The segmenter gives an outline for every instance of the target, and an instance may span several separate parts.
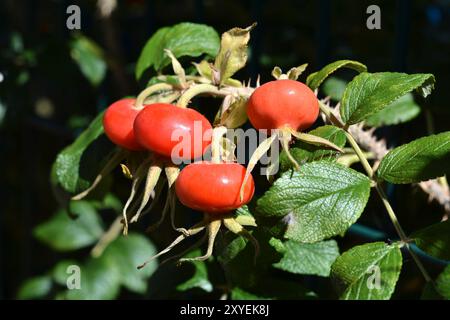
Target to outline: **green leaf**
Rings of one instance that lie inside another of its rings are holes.
[[[250,31],[256,26],[254,24],[244,29],[240,28],[234,28],[222,34],[220,46],[220,50],[215,60],[214,66],[219,72],[219,82],[222,84],[239,70],[245,66],[247,59],[247,44],[250,38]]]
[[[436,289],[439,294],[443,297],[448,300],[450,300],[450,265],[447,265],[447,266],[444,270],[438,277],[436,280]]]
[[[264,298],[248,292],[238,287],[235,287],[231,292],[231,299],[234,300],[269,300],[268,298]]]
[[[80,268],[80,289],[68,289],[65,293],[64,298],[70,300],[107,300],[114,299],[119,295],[121,274],[115,264],[116,260],[108,259],[103,256],[99,258],[93,258],[87,261],[87,263]]]
[[[17,295],[17,299],[24,300],[43,298],[49,294],[52,287],[52,281],[50,276],[44,275],[46,276],[39,276],[31,278],[25,281],[20,288]]]
[[[323,93],[327,96],[330,96],[331,99],[335,101],[339,101],[341,100],[345,90],[348,83],[348,82],[339,78],[335,77],[330,77],[323,83],[322,88]]]
[[[70,203],[71,211],[79,216],[75,219],[71,219],[66,211],[62,210],[58,211],[50,220],[39,225],[34,230],[34,234],[36,238],[48,245],[54,250],[63,251],[67,251],[74,250],[88,246],[97,241],[103,232],[100,220],[95,210],[89,202],[85,201],[74,201]]]
[[[69,42],[71,56],[78,65],[82,73],[89,81],[92,85],[96,86],[100,84],[103,80],[106,74],[107,69],[107,65],[105,61],[102,49],[92,40],[85,36],[81,35],[77,35]]]
[[[343,120],[347,125],[355,124],[380,111],[385,108],[399,98],[412,91],[417,90],[425,97],[430,93],[434,86],[435,80],[433,74],[419,74],[391,73],[387,72],[373,73],[364,72],[357,76],[348,84],[341,101],[340,113]]]
[[[319,71],[311,74],[307,77],[306,84],[313,90],[317,89],[326,78],[331,74],[337,70],[341,68],[347,68],[355,70],[358,72],[362,72],[367,71],[367,67],[363,64],[359,62],[350,60],[340,60],[329,64],[323,68]]]
[[[297,281],[282,279],[278,279],[271,275],[272,276],[267,276],[259,281],[257,286],[250,288],[235,287],[232,291],[231,296],[232,300],[300,300],[316,298],[316,294],[306,289]]]
[[[192,261],[190,264],[193,266],[194,272],[192,276],[186,281],[178,285],[177,288],[178,291],[186,291],[195,288],[199,288],[207,292],[213,292],[213,287],[212,283],[208,280],[208,272],[206,264],[204,261]],[[186,255],[187,258],[197,257],[202,255],[201,250],[195,250]]]
[[[137,80],[141,78],[143,74],[147,69],[152,68],[156,71],[160,71],[166,66],[170,64],[170,58],[165,54],[164,49],[169,49],[177,59],[184,56],[197,57],[205,54],[212,57],[216,56],[219,50],[220,42],[219,34],[212,28],[203,24],[187,23],[181,23],[176,25],[159,29],[148,41],[144,47],[137,62],[135,73]]]
[[[63,260],[58,263],[58,264],[54,266],[51,273],[54,281],[58,284],[66,287],[68,278],[71,276],[70,269],[67,269],[71,266],[78,266],[81,264],[74,260]]]
[[[145,268],[138,270],[137,266],[143,263],[146,257],[156,254],[156,249],[150,241],[145,237],[139,234],[130,233],[127,237],[120,237],[113,241],[106,249],[101,258],[111,260],[118,270],[120,277],[120,283],[130,290],[139,293],[145,293],[147,289],[147,283],[146,279],[157,269],[157,262],[153,261],[147,264]]]
[[[425,286],[420,299],[427,300],[440,300],[444,299],[446,300],[450,300],[450,265],[448,265],[437,278],[434,283],[428,282]]]
[[[376,242],[354,247],[347,251],[337,258],[331,269],[331,275],[338,285],[340,290],[340,299],[349,300],[386,300],[390,298],[393,292],[401,270],[402,262],[402,256],[398,244],[388,245],[382,242]]]
[[[317,275],[325,277],[329,276],[331,267],[333,263],[339,255],[339,249],[336,241],[332,240],[325,241],[314,243],[302,243],[295,241],[289,240],[284,243],[277,239],[273,238],[270,243],[280,252],[284,254],[282,259],[273,266],[277,268],[289,272],[297,274]]]
[[[377,171],[378,177],[392,183],[401,184],[414,183],[431,179],[450,173],[450,130],[436,135],[432,135],[420,138],[409,143],[398,147],[390,151],[382,160]]]
[[[90,125],[74,142],[59,153],[53,166],[53,175],[52,179],[68,192],[75,193],[82,191],[88,188],[99,172],[102,165],[112,149],[113,145],[106,138],[103,134],[103,124],[102,126],[103,113],[100,113],[93,121]]]
[[[122,209],[123,209],[123,205],[119,198],[113,194],[111,193],[106,193],[103,198],[99,199],[91,200],[90,201],[97,210],[110,209],[116,212],[117,213],[121,213]]]
[[[256,223],[255,219],[253,215],[247,205],[245,205],[235,210],[235,218],[238,223],[245,226],[257,226]]]
[[[246,238],[242,236],[236,236],[230,232],[226,233],[224,237],[220,237],[216,243],[218,255],[218,261],[227,272],[228,281],[235,285],[245,289],[256,285],[265,279],[269,270],[273,270],[272,265],[281,259],[281,255],[269,244],[269,240],[273,237],[260,227],[253,230],[252,234],[259,243],[261,253],[257,256],[255,262],[255,249],[251,242]]]
[[[370,181],[368,177],[354,170],[335,163],[324,161],[318,161],[304,164],[298,171],[283,173],[280,178],[276,180],[274,184],[257,202],[257,209],[263,216],[283,216],[287,227],[285,237],[297,241],[309,243],[320,241],[336,235],[341,235],[359,218],[367,202],[370,191]]]
[[[335,160],[338,152],[334,150],[320,146],[314,145],[300,141],[297,141],[290,151],[292,155],[300,165],[301,164],[317,160]],[[346,140],[345,133],[340,129],[334,126],[329,125],[325,125],[310,131],[309,134],[317,136],[328,140],[341,148],[345,146]],[[283,172],[294,167],[292,163],[288,158],[286,152],[282,151],[280,154],[280,167]]]
[[[376,127],[388,125],[394,125],[412,120],[414,118],[420,113],[421,109],[414,101],[413,95],[410,92],[387,106],[386,108],[368,117],[365,121],[365,125]]]
[[[450,219],[442,222],[432,225],[424,229],[417,231],[412,234],[410,238],[413,239],[418,247],[429,254],[440,259],[446,260],[450,260]]]
[[[429,282],[427,282],[424,287],[422,291],[420,299],[423,300],[442,300],[442,296],[438,293],[433,283]]]

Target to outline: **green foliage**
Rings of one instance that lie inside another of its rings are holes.
[[[417,89],[425,98],[434,87],[434,76],[431,74],[411,74],[383,72],[377,73],[370,73],[364,72],[357,76],[348,84],[341,101],[340,113],[344,122],[349,125],[363,121],[368,117],[385,108],[390,104],[407,93]]]
[[[52,276],[54,282],[62,286],[67,286],[67,282],[69,274],[68,271],[70,266],[78,266],[81,264],[75,260],[62,260],[57,263],[53,268],[51,272]]]
[[[65,291],[62,296],[64,299],[71,300],[107,300],[114,299],[119,294],[120,286],[120,279],[121,275],[118,268],[115,267],[115,260],[103,257],[98,258],[94,258],[87,261],[84,265],[80,266],[80,289],[74,289]]]
[[[340,292],[340,299],[351,300],[385,300],[390,298],[393,292],[401,270],[402,262],[402,256],[398,244],[388,245],[382,242],[376,242],[354,247],[347,251],[337,258],[331,269],[331,276],[335,280]],[[379,275],[379,283],[376,282]]]
[[[365,120],[365,124],[369,126],[378,127],[388,125],[394,125],[406,122],[411,120],[418,116],[420,112],[420,108],[414,101],[413,95],[409,93],[396,100],[380,111],[370,116]]]
[[[177,286],[177,290],[182,291],[186,291],[195,288],[199,288],[207,292],[213,292],[213,286],[208,277],[208,271],[206,263],[203,261],[194,261],[190,263],[193,267],[194,271],[192,275],[189,279],[182,283]],[[201,250],[195,250],[186,255],[187,259],[188,258],[196,257],[201,255]]]
[[[370,243],[353,247],[340,256],[337,241],[328,239],[343,235],[359,219],[369,199],[371,187],[384,180],[394,183],[413,183],[449,174],[450,152],[450,131],[419,139],[390,151],[380,163],[375,179],[335,162],[339,154],[335,149],[298,140],[289,151],[301,167],[295,171],[284,150],[279,154],[281,174],[258,200],[259,188],[252,202],[235,210],[233,218],[251,232],[237,235],[222,228],[216,239],[213,259],[185,264],[193,271],[183,280],[154,277],[149,288],[148,281],[159,265],[154,260],[141,270],[135,268],[158,251],[146,237],[132,233],[125,237],[120,236],[107,245],[101,253],[93,249],[91,256],[78,262],[69,257],[61,261],[46,275],[34,278],[24,284],[18,295],[22,299],[47,297],[56,292],[56,297],[63,299],[113,299],[119,296],[121,287],[142,295],[151,290],[156,297],[161,283],[171,282],[169,290],[209,293],[220,291],[225,284],[231,299],[308,299],[317,297],[303,282],[306,276],[320,276],[320,282],[334,280],[341,299],[389,299],[392,295],[402,267],[401,244]],[[235,101],[215,123],[230,128],[241,127],[247,121],[246,102],[252,90],[230,77],[246,65],[251,26],[245,29],[233,28],[220,38],[215,30],[205,25],[190,23],[182,23],[160,29],[147,41],[136,65],[135,74],[139,81],[148,70],[155,75],[147,84],[162,82],[177,85],[166,95],[154,95],[152,99],[177,97],[188,87],[202,83],[212,92],[217,96],[232,96]],[[434,87],[434,76],[430,74],[368,73],[365,65],[352,60],[341,60],[332,63],[307,77],[306,84],[313,89],[323,88],[324,93],[336,101],[341,101],[340,113],[345,126],[324,125],[308,132],[311,136],[303,134],[303,140],[317,142],[317,137],[323,138],[343,149],[348,139],[352,142],[348,126],[364,121],[365,125],[376,127],[401,123],[413,119],[420,111],[411,92],[417,90],[426,97]],[[67,211],[78,216],[72,220],[66,210],[59,210],[52,219],[36,227],[34,234],[41,241],[58,251],[71,251],[92,246],[105,234],[98,210],[111,209],[117,213],[121,212],[121,202],[106,189],[105,198],[88,201],[71,202]],[[52,169],[52,183],[70,193],[77,193],[89,187],[114,149],[103,134],[102,120],[103,114],[99,114],[81,135],[58,155]],[[88,80],[97,86],[105,76],[106,68],[101,49],[89,39],[79,35],[71,41],[71,54]],[[411,237],[422,250],[440,259],[450,259],[449,222],[442,222],[414,233]],[[162,74],[171,61],[164,49],[170,50],[174,58],[206,56],[204,60],[185,72],[179,65],[175,75]],[[436,279],[436,288],[428,288],[424,295],[449,297],[449,273],[449,267]],[[79,265],[81,272],[81,290],[65,290],[69,277],[68,266]],[[349,83],[329,76],[343,67],[361,73]],[[288,71],[288,78],[296,78],[305,68],[306,64]],[[204,251],[194,250],[187,257],[199,256]],[[255,243],[248,238],[257,241],[261,254],[256,255]],[[362,157],[360,151],[352,144],[356,156]],[[178,76],[189,74],[188,81]],[[397,223],[395,215],[390,212],[393,222]],[[214,65],[207,61],[215,57]],[[274,73],[281,76],[279,67]],[[220,266],[220,277],[215,271]],[[369,164],[361,161],[366,169]]]
[[[450,260],[450,219],[430,226],[426,228],[413,233],[410,238],[414,240],[417,246],[429,254],[435,257],[445,260]]]
[[[276,180],[274,184],[258,201],[257,211],[266,216],[283,216],[287,228],[285,237],[296,241],[312,243],[335,236],[343,234],[360,216],[368,200],[370,189],[370,181],[366,176],[351,169],[335,163],[324,161],[318,161],[303,165],[298,172],[284,172],[280,178]]]
[[[229,233],[219,238],[216,244],[216,249],[218,253],[217,259],[224,270],[228,281],[234,286],[238,286],[244,290],[250,290],[254,293],[258,292],[259,288],[257,288],[273,269],[273,264],[280,260],[281,255],[269,243],[272,236],[263,228],[256,228],[252,234],[259,243],[261,253],[256,258],[255,253],[255,249],[251,243],[246,238]]]
[[[147,278],[157,269],[157,262],[153,261],[147,264],[145,268],[138,270],[137,266],[141,264],[145,258],[156,254],[156,249],[143,235],[137,234],[130,234],[126,237],[120,237],[108,246],[102,256],[102,259],[111,260],[117,269],[120,276],[120,283],[129,290],[139,293],[145,293],[147,290]]]
[[[50,220],[39,225],[34,230],[34,236],[55,250],[62,251],[69,251],[79,249],[90,245],[99,239],[103,231],[101,221],[94,207],[87,201],[70,202],[70,208],[71,212],[79,216],[75,219],[71,219],[68,213],[64,210],[59,210]]]
[[[394,101],[383,109],[370,116],[368,116],[364,123],[369,126],[378,127],[388,125],[394,125],[410,121],[411,120],[418,116],[421,110],[419,106],[415,102],[412,93],[407,93],[407,94]],[[348,82],[335,77],[330,77],[323,83],[322,87],[323,93],[335,101],[341,101]]]
[[[450,265],[448,265],[437,278],[434,283],[430,282],[426,284],[422,293],[421,299],[426,300],[450,300]]]
[[[307,143],[298,140],[290,150],[290,152],[295,159],[299,164],[319,160],[334,160],[338,154],[338,151],[330,149],[325,149],[324,146],[319,146]],[[328,140],[341,148],[345,146],[346,138],[343,130],[331,125],[326,125],[317,128],[310,131],[309,134],[317,136]],[[292,163],[287,156],[286,151],[281,151],[279,158],[281,171],[285,171],[294,167]]]
[[[329,64],[323,68],[319,71],[311,74],[307,77],[306,83],[310,88],[314,90],[318,88],[325,79],[331,74],[337,70],[341,68],[349,68],[357,71],[358,72],[363,72],[367,71],[367,67],[363,64],[359,62],[350,60],[340,60]]]
[[[107,65],[105,61],[103,51],[94,41],[83,35],[78,34],[69,42],[71,56],[78,65],[82,73],[89,81],[92,85],[96,86],[100,84],[103,80],[106,74],[107,69]]]
[[[267,298],[263,298],[251,293],[247,292],[243,290],[238,287],[234,287],[231,293],[231,299],[234,300],[270,300]]]
[[[23,300],[43,298],[48,295],[52,287],[52,282],[50,276],[45,275],[43,276],[39,276],[28,279],[20,288],[17,294],[17,299]]]
[[[448,300],[450,300],[450,265],[448,265],[441,274],[440,274],[436,280],[436,289],[439,294],[443,297]]]
[[[339,249],[335,240],[331,240],[313,243],[303,243],[291,240],[286,241],[284,243],[276,239],[271,239],[271,244],[275,247],[277,251],[283,254],[283,258],[273,266],[279,269],[289,272],[298,274],[317,275],[319,276],[328,277],[330,273],[331,266],[339,255]]]
[[[100,170],[101,166],[105,161],[112,149],[112,145],[103,135],[103,124],[102,126],[103,113],[100,113],[92,122],[88,128],[70,145],[64,149],[58,154],[52,170],[52,178],[53,182],[58,184],[66,191],[72,193],[76,193],[88,188],[93,181]]]
[[[66,290],[60,291],[56,294],[56,298],[60,299],[77,300],[94,300],[115,299],[118,295],[122,286],[133,292],[144,294],[147,290],[147,282],[149,277],[153,274],[157,266],[157,261],[150,262],[143,270],[138,270],[137,266],[143,262],[144,257],[155,254],[157,249],[142,235],[132,233],[125,237],[119,237],[111,243],[99,258],[90,258],[84,263],[80,263],[74,260],[63,260],[54,266],[49,275],[34,278],[24,283],[18,297],[22,299],[45,297],[49,295],[53,282]],[[74,266],[79,267],[80,273],[80,289],[66,289],[68,284],[76,285],[75,274],[69,267]],[[63,233],[67,231],[64,227],[60,232]],[[55,237],[59,238],[60,234]]]
[[[329,77],[329,78],[325,80],[322,86],[322,90],[325,95],[330,97],[331,99],[335,101],[339,101],[341,100],[348,82],[339,78],[335,77]]]
[[[166,66],[170,64],[170,58],[165,54],[164,49],[169,49],[177,58],[185,56],[196,57],[206,54],[207,56],[214,57],[218,53],[220,44],[220,38],[216,31],[212,28],[206,25],[191,23],[181,23],[176,25],[159,29],[146,43],[137,62],[135,73],[137,79],[140,79],[145,71],[150,68],[156,71],[160,71]]]
[[[450,131],[421,138],[396,148],[390,151],[382,160],[377,171],[378,177],[392,183],[401,184],[419,182],[438,177],[450,173]]]
[[[257,286],[250,289],[243,289],[239,288],[233,289],[231,296],[232,300],[288,300],[311,299],[317,298],[316,297],[315,293],[306,289],[299,282],[275,278],[272,276],[260,280]]]

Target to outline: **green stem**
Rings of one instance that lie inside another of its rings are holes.
[[[199,85],[194,85],[184,92],[178,101],[178,106],[183,108],[187,107],[187,106],[191,99],[197,95],[204,93],[208,93],[218,95],[226,95],[226,94],[220,91],[216,86],[209,84],[197,84]]]
[[[371,179],[373,179],[373,170],[366,158],[364,153],[359,146],[352,136],[348,131],[344,131],[347,138],[347,139],[357,155],[362,165]]]
[[[344,128],[345,126],[340,119],[339,119],[332,113],[331,109],[320,100],[319,101],[319,106],[320,110],[324,113],[331,123],[340,128]]]
[[[364,153],[359,146],[353,137],[348,131],[348,127],[333,115],[329,107],[319,100],[319,105],[321,110],[327,117],[331,122],[339,127],[344,129],[347,139],[357,155],[361,163],[371,180],[376,183],[376,189],[388,213],[389,217],[395,228],[402,242],[404,243],[413,259],[427,282],[433,282],[430,276],[423,265],[418,257],[410,248],[409,244],[409,240],[400,224],[394,211],[388,200],[386,195],[384,191],[375,179],[373,170],[368,161]]]
[[[432,279],[428,273],[417,255],[411,249],[409,245],[408,237],[407,237],[398,220],[392,207],[391,206],[383,189],[377,183],[376,189],[385,207],[394,226],[400,238],[407,248],[409,252],[422,274],[426,281],[427,282],[432,282]]]
[[[165,91],[172,90],[173,86],[169,84],[165,83],[159,83],[148,87],[141,92],[138,96],[135,103],[135,107],[139,109],[143,108],[144,101],[151,95],[156,92],[161,91]]]
[[[388,200],[386,195],[380,185],[377,182],[376,189],[387,211],[391,221],[393,224],[401,240],[407,247],[410,254],[427,282],[433,282],[430,276],[423,265],[418,257],[410,248],[408,242],[409,240],[400,224],[394,211]],[[348,140],[358,156],[362,165],[371,179],[376,182],[374,178],[373,170],[364,154],[359,146],[356,142],[351,134],[347,131],[345,131]]]

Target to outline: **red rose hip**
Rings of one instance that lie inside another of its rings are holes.
[[[284,127],[288,127],[296,131],[304,130],[310,127],[316,120],[319,114],[319,106],[317,98],[312,90],[304,84],[295,80],[282,79],[268,82],[259,87],[254,91],[249,100],[247,106],[247,113],[250,121],[256,129],[281,129]]]
[[[181,108],[174,105],[162,103],[148,105],[139,113],[134,122],[134,133],[139,144],[148,149],[163,156],[184,159],[191,159],[201,157],[211,142],[211,125],[205,117],[194,109],[186,108]]]
[[[240,207],[248,203],[252,199],[254,192],[254,182],[252,176],[250,175],[243,189],[243,197],[241,201],[240,196],[240,189],[244,179],[246,168],[240,164],[234,163],[223,163],[199,162],[188,165],[182,170],[175,183],[175,191],[181,203],[190,208],[209,213],[225,213]]]
[[[140,110],[134,107],[135,99],[130,99],[128,98],[119,100],[109,106],[106,110],[103,117],[103,125],[105,133],[110,140],[115,144],[126,149],[134,151],[145,150],[136,140],[133,129],[133,123]]]

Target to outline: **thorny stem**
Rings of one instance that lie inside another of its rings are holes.
[[[154,85],[153,85],[145,89],[140,93],[136,99],[135,106],[138,110],[139,109],[143,108],[144,101],[152,94],[159,91],[165,91],[172,90],[173,86],[169,84],[165,83],[159,83]]]
[[[375,179],[373,170],[368,161],[364,153],[348,130],[348,126],[345,125],[333,115],[329,107],[319,100],[319,105],[321,110],[331,122],[344,130],[347,139],[357,155],[362,165],[370,178],[375,184],[376,189],[388,213],[389,217],[395,228],[402,242],[404,243],[426,281],[427,282],[432,282],[432,280],[419,258],[410,248],[409,244],[409,240],[400,224],[396,215],[391,205],[390,204],[384,191]]]
[[[427,282],[434,282],[430,276],[417,255],[411,250],[408,242],[408,238],[402,228],[388,200],[386,195],[381,187],[377,183],[376,188],[378,193],[381,198],[384,205],[395,228],[401,239],[405,244],[411,256],[415,262],[422,274],[426,281]]]

